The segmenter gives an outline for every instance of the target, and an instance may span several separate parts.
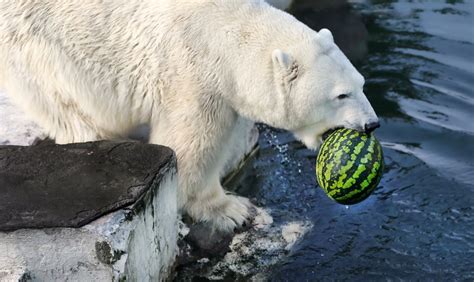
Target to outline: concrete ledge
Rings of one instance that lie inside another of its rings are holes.
[[[0,281],[15,281],[37,280],[42,281],[116,281],[120,280],[145,281],[157,281],[166,279],[169,275],[176,255],[177,247],[178,230],[176,198],[177,194],[176,159],[169,149],[159,146],[131,143],[121,143],[126,145],[120,145],[112,150],[115,157],[109,159],[120,159],[124,162],[120,165],[110,165],[106,171],[109,176],[103,179],[118,179],[109,175],[116,175],[116,167],[123,182],[116,187],[125,187],[127,192],[102,199],[106,202],[95,201],[93,205],[77,205],[77,203],[94,197],[87,195],[81,198],[79,194],[66,189],[48,190],[49,185],[44,185],[42,191],[60,191],[67,194],[68,190],[78,199],[70,198],[70,209],[66,209],[65,216],[57,215],[57,206],[65,207],[63,199],[68,195],[58,194],[50,194],[37,201],[30,197],[29,202],[38,212],[39,226],[34,213],[23,213],[29,206],[25,203],[18,204],[23,210],[5,213],[1,210],[0,235]],[[16,150],[17,154],[2,158],[0,153],[0,198],[19,199],[25,195],[16,195],[7,185],[11,179],[11,167],[21,173],[20,162],[13,162],[23,149],[8,147]],[[72,145],[97,148],[99,153],[113,142],[96,142],[91,143],[67,145],[67,152],[74,152],[79,155],[88,153],[71,150]],[[69,189],[80,189],[87,194],[103,188],[96,182],[81,181],[81,185],[89,182],[93,187],[78,187],[68,186],[67,177],[62,180]],[[29,187],[29,179],[40,180],[41,176],[29,178],[19,177],[26,174],[16,173],[15,187]],[[148,163],[148,169],[141,167],[134,172],[141,170],[146,176],[137,178],[131,177],[134,160],[140,163]],[[159,168],[150,172],[149,168],[157,164],[155,156],[161,150],[162,155],[168,156]],[[43,162],[61,162],[70,164],[71,158],[56,159]],[[82,161],[74,163],[88,164],[92,168],[95,161],[78,158]],[[55,148],[41,148],[41,152],[63,149],[54,144]],[[101,174],[88,170],[88,176],[93,178]],[[73,214],[86,215],[83,220],[77,221]],[[143,185],[129,186],[131,180],[138,181]],[[139,187],[139,190],[131,189],[137,193],[128,193],[130,187]],[[119,157],[122,149],[127,152],[123,158]],[[49,220],[45,220],[44,216],[53,215]],[[60,226],[52,226],[56,219]],[[90,209],[82,212],[77,207]],[[15,207],[15,203],[9,202],[10,207]],[[72,166],[63,166],[64,171]],[[137,150],[147,154],[136,154]],[[46,171],[50,175],[57,171]],[[30,190],[19,190],[27,194]],[[134,152],[135,156],[130,156],[130,152]],[[121,203],[115,206],[114,201]],[[87,218],[93,221],[87,223]],[[34,163],[35,159],[27,163]],[[101,195],[98,190],[96,195]]]

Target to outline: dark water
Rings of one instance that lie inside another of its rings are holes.
[[[248,170],[248,177],[242,181],[240,192],[253,198],[259,206],[269,209],[275,226],[281,226],[288,222],[311,221],[313,227],[293,248],[275,263],[261,263],[271,259],[271,254],[261,253],[250,259],[256,267],[245,276],[226,272],[225,277],[243,280],[264,278],[274,281],[355,280],[474,280],[474,1],[352,1],[351,5],[333,8],[345,1],[320,1],[330,3],[330,11],[320,10],[312,5],[318,1],[297,1],[292,11],[300,20],[317,29],[327,26],[335,32],[336,40],[351,57],[359,60],[357,67],[366,78],[365,92],[382,121],[382,126],[375,134],[383,144],[386,164],[384,177],[374,194],[362,203],[349,207],[337,204],[330,200],[316,184],[314,164],[316,155],[294,139],[290,133],[260,126],[260,154]],[[363,58],[365,50],[369,54]]]
[[[368,56],[357,66],[366,78],[365,92],[382,121],[382,127],[375,133],[384,146],[386,169],[380,185],[373,195],[361,204],[348,207],[336,204],[326,197],[322,190],[316,187],[314,168],[316,154],[306,149],[288,133],[264,127],[260,138],[261,152],[253,167],[255,181],[251,187],[257,191],[256,198],[260,205],[271,209],[275,224],[304,219],[312,221],[313,227],[281,262],[267,270],[271,281],[303,281],[335,279],[368,280],[446,280],[459,279],[474,280],[474,1],[358,1],[352,8],[359,14],[368,32]]]

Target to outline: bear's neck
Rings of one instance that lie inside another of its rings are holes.
[[[188,66],[190,62],[195,71],[201,75],[200,79],[207,80],[205,85],[212,85],[213,89],[207,89],[217,93],[240,115],[252,120],[269,124],[276,127],[285,128],[288,115],[284,97],[277,93],[273,72],[271,54],[276,49],[284,50],[290,46],[301,43],[302,37],[312,37],[314,32],[288,14],[272,7],[263,1],[249,0],[198,0],[194,1],[175,1],[171,8],[175,15],[187,15],[169,19],[170,31],[166,41],[172,41],[179,40],[178,44],[169,44],[173,46],[181,46],[185,53],[183,60]],[[171,25],[175,21],[176,25]]]

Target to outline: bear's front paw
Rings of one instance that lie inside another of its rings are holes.
[[[224,232],[232,232],[242,227],[250,224],[251,219],[255,213],[255,208],[247,198],[233,195],[226,194],[211,201],[201,201],[188,208],[188,212],[195,221],[202,222],[209,224],[212,229]]]

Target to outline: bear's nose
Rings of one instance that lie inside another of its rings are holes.
[[[365,124],[364,128],[365,128],[366,133],[370,133],[375,130],[375,129],[380,127],[380,123],[377,121],[373,122],[370,122],[366,124]]]

